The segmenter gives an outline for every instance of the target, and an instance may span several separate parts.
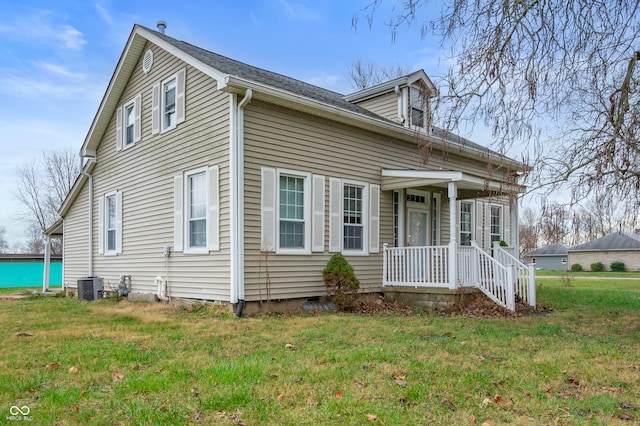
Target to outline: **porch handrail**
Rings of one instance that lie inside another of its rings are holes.
[[[383,246],[383,285],[404,285],[418,286],[449,287],[449,279],[447,266],[448,262],[448,246],[404,247],[389,247],[386,243]]]
[[[515,311],[515,298],[513,282],[513,269],[505,266],[500,263],[488,254],[473,241],[471,243],[471,249],[467,248],[460,251],[461,254],[466,252],[470,254],[469,258],[472,263],[470,266],[474,276],[472,277],[474,286],[481,290],[484,294],[496,303],[510,310]]]
[[[536,307],[536,294],[535,271],[534,264],[526,265],[498,244],[500,242],[494,242],[493,249],[493,255],[496,260],[503,265],[514,269],[513,274],[513,285],[515,289],[515,294],[519,296],[522,300],[530,306]]]

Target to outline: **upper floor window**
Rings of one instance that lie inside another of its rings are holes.
[[[162,129],[165,130],[175,127],[176,123],[176,78],[174,77],[163,84],[162,89],[162,110],[163,118]]]
[[[152,93],[152,133],[155,134],[171,130],[185,120],[185,89],[186,69],[183,69],[154,85]]]
[[[117,109],[116,114],[116,149],[119,150],[133,146],[138,141],[141,139],[141,95],[137,95]]]
[[[421,128],[425,128],[426,107],[426,103],[422,91],[417,87],[411,87],[410,92],[410,115],[411,125],[416,126]]]

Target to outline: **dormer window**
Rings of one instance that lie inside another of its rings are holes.
[[[411,87],[410,92],[410,100],[409,98],[410,106],[410,124],[417,127],[422,128],[426,127],[425,119],[426,115],[426,103],[422,92],[419,87]]]

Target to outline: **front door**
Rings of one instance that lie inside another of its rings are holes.
[[[415,247],[418,246],[425,246],[429,245],[429,221],[428,209],[409,208],[408,211],[407,236],[407,245]]]

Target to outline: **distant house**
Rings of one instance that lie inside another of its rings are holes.
[[[553,270],[568,270],[568,246],[558,243],[539,248],[528,253],[523,256],[525,263],[530,263],[535,265],[536,269]]]
[[[44,254],[0,254],[0,288],[41,286],[43,282]],[[49,260],[50,268],[50,273],[48,277],[48,286],[60,286],[62,282],[62,257],[59,255],[51,255]]]
[[[640,235],[621,232],[615,232],[605,236],[580,245],[575,246],[568,249],[569,261],[571,265],[578,263],[586,270],[590,270],[591,264],[601,262],[605,265],[605,270],[609,270],[611,263],[617,261],[624,262],[626,269],[630,271],[640,271]]]
[[[526,189],[513,180],[529,166],[472,142],[432,127],[429,108],[437,89],[422,70],[348,96],[343,95],[225,57],[138,25],[132,31],[82,148],[83,170],[61,208],[64,254],[64,287],[74,289],[81,277],[103,277],[105,288],[114,288],[126,277],[134,294],[215,301],[259,309],[266,296],[286,309],[326,294],[321,272],[333,253],[343,253],[354,267],[364,291],[413,292],[418,288],[439,298],[445,290],[454,296],[460,287],[478,287],[499,303],[514,308],[514,274],[505,266],[518,260],[499,262],[487,254],[492,242],[504,240],[517,247],[517,197]],[[418,152],[421,147],[431,154],[427,163]]]

